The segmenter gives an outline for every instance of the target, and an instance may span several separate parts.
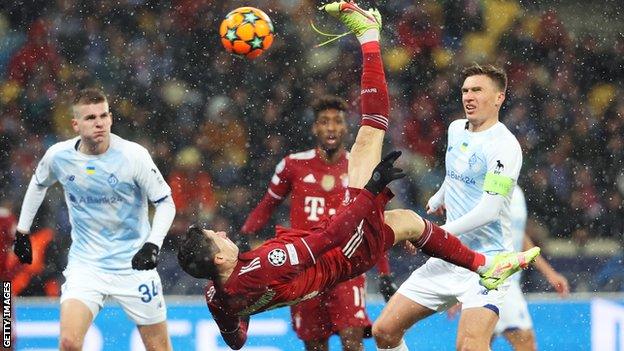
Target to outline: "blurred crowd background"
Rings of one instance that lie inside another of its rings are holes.
[[[277,161],[290,152],[312,148],[310,103],[320,95],[335,94],[349,101],[351,132],[358,124],[360,52],[354,37],[315,49],[314,45],[322,40],[309,28],[310,19],[330,33],[344,30],[317,13],[315,1],[120,0],[114,2],[77,0],[34,0],[0,3],[0,218],[16,217],[29,180],[46,147],[72,136],[70,98],[79,89],[97,85],[108,94],[114,118],[113,132],[147,147],[171,186],[178,213],[164,246],[159,268],[167,294],[200,293],[201,287],[177,267],[174,256],[177,238],[191,222],[200,221],[235,235],[249,212],[263,196]],[[392,104],[391,128],[386,144],[406,151],[403,163],[410,176],[396,188],[399,194],[396,204],[422,212],[428,198],[442,184],[446,126],[453,120],[462,117],[459,70],[471,62],[494,63],[505,68],[509,76],[509,88],[501,119],[518,138],[523,148],[524,162],[519,183],[526,193],[529,211],[528,233],[544,247],[546,257],[570,279],[574,291],[624,291],[624,266],[622,262],[622,236],[624,232],[624,38],[620,21],[609,21],[615,1],[595,7],[583,3],[538,1],[493,0],[403,1],[382,2],[379,6],[384,17],[383,44]],[[69,242],[70,227],[60,187],[50,189],[34,227],[36,264],[23,267],[4,254],[3,274],[15,280],[13,290],[22,295],[58,295]],[[265,10],[274,22],[276,37],[273,47],[253,62],[226,54],[219,43],[218,26],[227,11],[248,4]],[[398,281],[423,260],[396,249],[390,258]],[[533,271],[525,278],[528,291],[543,291],[549,288]],[[272,224],[287,222],[285,206]],[[269,228],[251,241],[258,242],[272,235]],[[2,230],[4,244],[11,242],[9,229]]]

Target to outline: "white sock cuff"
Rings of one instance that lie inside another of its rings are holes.
[[[362,44],[373,41],[379,41],[380,34],[378,29],[371,28],[371,29],[366,30],[362,35],[357,37],[358,41]]]
[[[482,274],[486,272],[491,266],[493,262],[493,261],[492,257],[489,256],[485,256],[485,264],[482,266],[478,267],[476,272],[479,274]]]
[[[403,338],[400,345],[394,348],[388,348],[390,349],[382,348],[377,348],[378,351],[409,351],[405,342]]]

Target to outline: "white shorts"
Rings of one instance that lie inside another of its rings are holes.
[[[129,274],[115,274],[98,271],[92,268],[75,266],[67,267],[63,273],[66,279],[61,288],[60,304],[69,299],[76,299],[88,306],[95,318],[107,299],[112,299],[120,304],[129,318],[137,325],[150,325],[166,321],[166,306],[163,298],[161,280],[156,270],[142,271],[135,271]]]
[[[411,275],[398,289],[398,293],[429,309],[436,311],[443,311],[453,306],[458,302],[462,302],[462,309],[478,307],[486,307],[497,313],[504,299],[509,283],[503,283],[498,289],[488,290],[479,284],[479,277],[476,273],[436,258],[430,258],[426,263],[415,271]]]
[[[499,320],[495,328],[495,334],[501,334],[506,331],[511,330],[528,330],[532,329],[532,320],[528,311],[527,303],[522,292],[518,281],[514,281],[510,285],[508,292],[500,308]]]

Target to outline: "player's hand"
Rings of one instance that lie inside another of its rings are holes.
[[[32,263],[32,247],[29,235],[17,232],[15,238],[13,250],[15,254],[18,258],[21,263],[30,264]]]
[[[157,266],[159,249],[157,245],[149,242],[146,242],[140,250],[136,253],[132,259],[132,268],[138,270],[149,270],[153,269]]]
[[[399,167],[394,167],[394,163],[402,153],[399,151],[392,151],[381,160],[374,169],[370,179],[364,188],[371,192],[373,195],[377,195],[391,182],[397,179],[403,178],[406,174]]]
[[[446,209],[444,204],[443,204],[438,207],[433,207],[428,203],[426,206],[426,213],[428,214],[432,214],[438,216],[444,216]]]
[[[404,243],[404,248],[408,253],[412,255],[416,255],[418,253],[418,249],[413,243],[408,240],[407,239]]]
[[[567,297],[569,294],[569,287],[568,280],[562,275],[558,273],[554,273],[546,277],[551,286],[556,290],[560,297]]]
[[[383,297],[387,303],[397,290],[398,289],[391,276],[392,275],[388,275],[384,274],[379,276],[379,291]]]

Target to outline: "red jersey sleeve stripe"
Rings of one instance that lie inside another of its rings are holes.
[[[307,249],[311,258],[312,258],[314,265],[316,262],[316,260],[312,251],[306,241],[302,238],[301,239],[301,240]]]
[[[283,197],[278,195],[269,188],[268,191],[269,195],[274,198],[278,200],[282,200],[283,198]]]

